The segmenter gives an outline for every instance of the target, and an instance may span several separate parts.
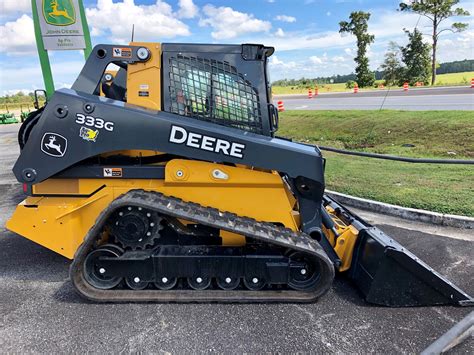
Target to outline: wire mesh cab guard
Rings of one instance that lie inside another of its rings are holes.
[[[272,135],[277,126],[274,110],[270,101],[271,97],[266,69],[267,59],[273,52],[273,48],[250,44],[236,45],[178,44],[162,44],[163,82],[163,110],[192,118],[265,135]]]

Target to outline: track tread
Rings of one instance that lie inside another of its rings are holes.
[[[334,275],[334,266],[318,242],[305,233],[299,232],[267,222],[260,222],[248,217],[240,216],[230,212],[223,212],[211,207],[207,207],[191,202],[187,202],[175,197],[170,197],[158,192],[141,190],[132,190],[116,198],[99,216],[96,222],[86,236],[83,243],[78,249],[70,269],[70,276],[76,290],[84,297],[90,300],[102,302],[244,302],[312,302],[325,293],[330,288]],[[153,210],[159,213],[239,234],[265,243],[274,244],[290,249],[308,253],[317,258],[322,269],[321,274],[320,287],[311,291],[275,290],[256,291],[188,290],[98,290],[89,285],[85,280],[82,273],[84,260],[89,250],[93,247],[97,235],[112,212],[118,208],[131,205]]]

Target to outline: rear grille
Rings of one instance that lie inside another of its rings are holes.
[[[257,133],[262,134],[262,118],[258,92],[242,74],[238,73],[235,67],[226,62],[219,61],[190,56],[178,55],[169,59],[170,64],[169,75],[169,107],[165,109],[177,114]]]

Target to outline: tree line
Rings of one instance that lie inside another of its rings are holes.
[[[314,86],[323,84],[338,83],[346,83],[350,81],[356,82],[357,78],[355,73],[343,75],[323,76],[313,78],[287,79],[281,79],[272,82],[272,85],[279,86]],[[465,72],[474,71],[474,60],[469,60],[465,60],[442,63],[436,69],[437,74],[441,74]],[[384,76],[388,74],[382,70],[374,71],[375,80],[384,80]]]
[[[7,95],[0,97],[0,105],[3,105],[8,103],[13,104],[11,103],[18,104],[31,104],[34,100],[34,93],[32,92],[25,94],[20,91],[16,93],[11,95]],[[4,107],[0,107],[1,110]]]
[[[474,60],[466,60],[468,59],[461,61],[456,61],[445,63],[441,63],[439,67],[436,69],[436,73],[439,74],[455,73],[464,72],[469,72],[474,71]]]

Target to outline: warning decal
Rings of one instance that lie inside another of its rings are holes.
[[[103,171],[103,176],[106,177],[122,177],[122,168],[104,168]]]
[[[132,52],[131,48],[113,48],[113,57],[122,58],[131,58],[132,56]]]

